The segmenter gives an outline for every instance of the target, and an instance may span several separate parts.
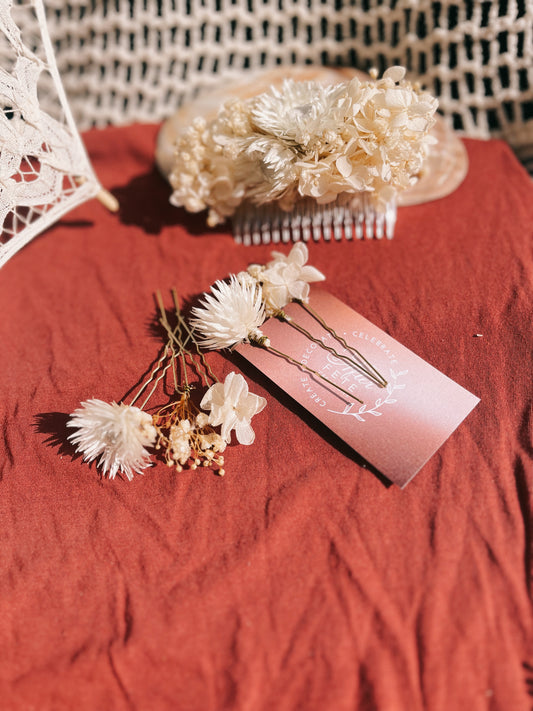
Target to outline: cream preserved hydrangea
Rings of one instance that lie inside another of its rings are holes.
[[[224,221],[244,201],[260,204],[277,201],[283,209],[291,209],[300,197],[310,197],[323,204],[339,198],[346,200],[355,192],[367,192],[373,195],[377,204],[385,204],[394,199],[398,192],[412,185],[421,171],[430,143],[434,142],[429,133],[434,123],[437,100],[405,80],[405,69],[393,66],[378,80],[361,81],[357,78],[338,85],[326,87],[318,83],[286,80],[282,86],[245,101],[231,101],[224,105],[211,123],[198,118],[177,144],[174,167],[169,179],[174,189],[171,202],[194,212],[209,208],[209,225]]]
[[[339,112],[336,87],[322,85],[316,82],[308,81],[300,82],[286,81],[281,90],[274,87],[269,92],[259,95],[253,102],[251,113],[254,126],[266,135],[271,135],[281,140],[287,145],[307,149],[313,146],[325,136],[334,136],[341,116]]]
[[[195,213],[209,208],[208,225],[213,226],[225,221],[245,199],[247,183],[259,168],[258,164],[238,150],[238,139],[241,132],[248,131],[249,127],[236,102],[231,102],[221,113],[218,121],[208,126],[205,120],[200,117],[196,118],[184,135],[179,138],[176,148],[174,168],[168,178],[174,190],[169,201],[173,204]],[[235,156],[239,152],[238,160]]]
[[[231,439],[231,432],[235,430],[237,440],[240,444],[251,445],[256,437],[251,425],[252,417],[262,411],[266,405],[266,400],[262,397],[249,392],[248,386],[243,376],[231,371],[227,376],[224,383],[217,383],[210,387],[204,396],[200,404],[203,409],[210,411],[209,422],[212,426],[221,426],[221,436],[224,441],[229,443]]]

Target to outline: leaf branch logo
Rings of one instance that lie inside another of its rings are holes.
[[[397,372],[390,368],[390,379],[386,387],[386,397],[381,397],[375,400],[373,407],[369,408],[367,404],[360,405],[357,403],[350,403],[345,406],[344,410],[340,411],[332,410],[327,410],[333,414],[338,414],[342,416],[351,416],[361,422],[366,422],[365,417],[369,415],[376,417],[380,417],[383,413],[381,410],[382,406],[394,404],[398,401],[394,395],[395,391],[401,390],[405,388],[405,383],[398,383],[398,379],[408,373],[408,370],[405,370]]]

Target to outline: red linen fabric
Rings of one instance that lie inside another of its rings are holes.
[[[85,399],[121,400],[139,381],[159,352],[153,295],[159,288],[170,308],[169,289],[175,285],[184,300],[195,297],[217,279],[269,258],[270,246],[238,247],[226,229],[207,231],[202,216],[189,216],[167,204],[169,190],[152,166],[156,125],[92,131],[84,137],[99,177],[120,199],[121,213],[114,216],[94,201],[78,208],[16,255],[0,272],[0,379],[3,452],[0,463],[1,568],[0,573],[0,706],[7,711],[122,711],[130,710],[171,711],[517,711],[533,707],[530,585],[532,492],[531,343],[533,192],[530,180],[504,143],[466,141],[471,166],[464,184],[448,199],[401,210],[394,240],[310,245],[310,261],[328,276],[325,288],[482,399],[480,404],[403,492],[362,466],[357,457],[244,363],[213,352],[208,358],[218,377],[241,367],[252,391],[268,398],[267,408],[254,419],[255,444],[228,447],[224,479],[206,470],[178,474],[161,463],[131,481],[101,479],[95,467],[84,464],[65,440],[68,415]]]

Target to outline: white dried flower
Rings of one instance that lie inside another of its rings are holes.
[[[243,271],[239,272],[235,275],[237,280],[242,284],[252,286],[256,288],[260,288],[259,286],[257,277],[253,275],[249,267],[248,271]]]
[[[231,433],[234,429],[239,443],[247,445],[252,444],[255,438],[255,434],[250,424],[253,416],[261,411],[266,405],[266,399],[249,392],[247,384],[243,376],[231,371],[227,376],[224,383],[217,383],[209,388],[200,403],[200,407],[210,411],[209,421],[212,426],[221,426],[221,438],[229,443],[231,439]]]
[[[252,183],[264,181],[258,162],[247,156],[242,136],[248,137],[252,131],[249,119],[249,108],[241,102],[233,100],[221,107],[217,119],[208,125],[203,118],[196,118],[186,132],[178,138],[173,169],[168,178],[174,190],[170,198],[170,202],[191,212],[197,212],[209,208],[208,225],[214,226],[225,221],[230,216],[246,197],[247,186]]]
[[[380,80],[362,81],[358,79],[327,87],[315,82],[285,81],[281,89],[272,88],[263,94],[244,101],[229,101],[210,124],[198,119],[178,142],[174,167],[170,179],[175,191],[170,201],[192,211],[209,208],[208,224],[216,224],[231,216],[244,200],[259,204],[277,201],[282,209],[290,210],[300,197],[311,197],[321,204],[361,191],[372,193],[377,203],[387,203],[416,180],[433,139],[428,133],[434,123],[437,100],[406,81],[403,67],[390,67]]]
[[[201,412],[197,414],[196,419],[196,427],[200,429],[204,428],[208,423],[208,416],[204,413],[201,413]]]
[[[191,452],[190,439],[189,435],[191,428],[189,421],[185,420],[171,426],[169,434],[169,442],[173,460],[184,466],[191,456]]]
[[[272,252],[273,260],[267,264],[260,276],[265,306],[267,314],[281,310],[292,300],[308,301],[310,288],[309,283],[325,280],[325,276],[315,267],[306,264],[308,259],[308,249],[305,243],[299,241],[292,248],[288,256],[276,251]]]
[[[84,461],[90,462],[99,457],[97,464],[102,470],[103,474],[109,473],[109,478],[114,479],[118,471],[124,473],[130,481],[135,473],[141,474],[143,469],[151,465],[149,452],[145,448],[153,445],[157,434],[150,415],[139,408],[122,404],[108,403],[98,399],[92,399],[85,402],[72,414],[67,426],[78,430],[67,438],[78,447],[75,451],[84,453]]]
[[[209,450],[215,453],[221,453],[225,451],[226,447],[226,443],[218,433],[214,432],[206,434],[200,434],[199,438],[201,449],[209,454]]]
[[[265,268],[265,265],[252,264],[247,268],[247,273],[256,281],[261,281],[261,275]]]
[[[297,82],[289,79],[284,81],[281,90],[273,87],[270,91],[260,95],[253,101],[251,113],[254,124],[265,134],[275,136],[287,144],[305,148],[326,136],[329,131],[335,133],[338,127],[339,117],[336,87],[323,85],[313,81]]]
[[[229,348],[238,343],[247,343],[257,341],[268,342],[264,335],[259,328],[265,320],[265,314],[261,292],[254,283],[241,283],[235,275],[231,275],[229,282],[217,281],[211,288],[211,294],[205,294],[204,300],[200,302],[202,306],[193,308],[191,324],[201,340],[201,345],[209,349],[220,349]]]

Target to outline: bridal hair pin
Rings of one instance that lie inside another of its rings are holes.
[[[416,184],[434,137],[429,133],[435,122],[437,99],[406,80],[404,67],[390,67],[379,80],[376,71],[365,81],[356,76],[350,80],[328,86],[315,81],[284,80],[282,85],[245,99],[231,98],[224,102],[212,120],[198,115],[177,139],[168,178],[173,190],[170,202],[191,212],[208,211],[207,224],[216,226],[232,218],[236,240],[246,244],[331,239],[393,236],[398,194]]]
[[[208,349],[230,349],[242,342],[262,348],[320,379],[343,394],[351,403],[355,400],[364,405],[363,401],[300,361],[293,358],[273,345],[261,328],[267,318],[276,318],[296,330],[318,346],[326,350],[336,358],[345,362],[379,388],[387,388],[387,381],[359,351],[348,345],[344,338],[335,332],[308,303],[311,283],[324,280],[325,276],[317,269],[307,264],[308,250],[305,243],[299,242],[293,246],[288,256],[278,252],[272,252],[273,260],[265,265],[251,265],[246,272],[231,274],[228,281],[217,281],[196,307],[192,309],[191,325],[198,336],[200,345]],[[296,303],[314,319],[340,345],[340,349],[325,344],[323,340],[313,335],[293,318],[285,313],[284,308],[291,302]]]
[[[288,255],[275,251],[270,255],[274,258],[265,265],[251,264],[246,272],[238,275],[241,280],[253,282],[260,291],[267,316],[276,318],[304,335],[313,342],[364,375],[370,381],[379,387],[387,387],[387,382],[383,377],[359,351],[350,346],[343,337],[336,333],[309,304],[310,283],[326,280],[325,276],[316,268],[308,264],[308,249],[305,243],[296,243]],[[305,311],[344,349],[343,353],[324,343],[322,339],[315,337],[284,311],[285,307],[291,302],[297,304]]]
[[[85,401],[72,414],[66,426],[75,430],[68,438],[88,463],[96,460],[102,475],[114,479],[117,474],[123,474],[130,480],[152,464],[152,454],[157,456],[178,472],[206,467],[221,477],[225,474],[223,452],[231,441],[233,430],[239,444],[251,445],[256,437],[250,423],[252,417],[262,411],[266,404],[265,398],[251,393],[243,376],[231,371],[222,383],[214,374],[199,346],[194,334],[182,316],[176,291],[172,290],[177,325],[172,329],[160,293],[156,295],[160,315],[159,322],[167,335],[167,340],[157,361],[149,374],[129,403],[110,403],[94,398]],[[149,402],[157,392],[166,396],[167,387],[171,388],[171,395],[166,404],[153,408],[153,414],[146,412]],[[200,381],[195,385],[206,388],[198,407],[191,396],[195,386],[189,379],[188,371],[194,373]]]

